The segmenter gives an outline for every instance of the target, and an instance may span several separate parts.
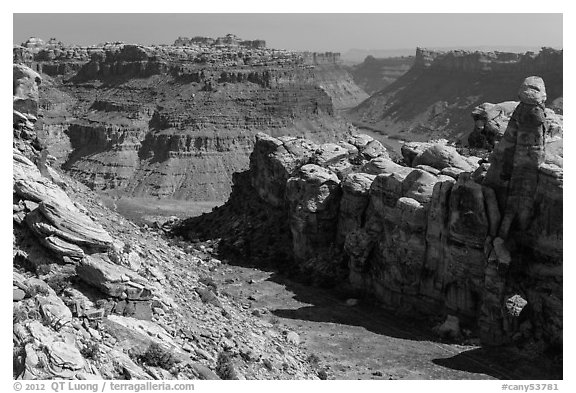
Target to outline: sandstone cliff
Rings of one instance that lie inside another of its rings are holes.
[[[50,57],[39,51],[27,62],[37,70],[51,75],[46,86],[40,90],[41,102],[45,102],[38,129],[40,138],[69,173],[94,189],[122,196],[145,196],[200,200],[225,200],[230,191],[232,173],[247,167],[254,136],[260,130],[275,135],[302,135],[322,142],[348,130],[348,125],[334,114],[339,109],[353,107],[368,96],[354,82],[348,73],[330,56],[314,56],[311,61],[305,54],[270,49],[229,46],[215,48],[207,47],[149,47],[119,44],[108,44],[99,48],[53,48]],[[28,52],[15,49],[14,60],[26,61]]]
[[[348,113],[354,123],[377,129],[388,135],[395,135],[402,140],[423,140],[443,138],[466,143],[468,135],[472,130],[469,120],[469,114],[473,108],[485,102],[497,103],[515,98],[515,91],[524,78],[530,75],[539,75],[545,80],[548,90],[548,104],[552,105],[553,101],[562,96],[563,54],[561,50],[544,48],[537,54],[530,52],[523,54],[496,52],[481,52],[461,51],[437,52],[418,48],[412,68],[392,84],[373,95]]]
[[[409,143],[402,150],[407,167],[391,161],[384,149],[368,136],[355,135],[336,144],[319,145],[301,138],[275,138],[262,134],[258,135],[248,171],[235,175],[233,192],[227,204],[211,213],[185,221],[174,228],[174,233],[190,237],[222,237],[221,250],[288,271],[296,271],[317,282],[331,282],[339,287],[347,286],[403,314],[458,317],[463,326],[473,330],[486,345],[517,344],[540,353],[546,348],[559,348],[562,343],[562,139],[552,135],[543,103],[546,99],[542,79],[533,76],[523,83],[519,93],[520,102],[514,111],[503,138],[497,145],[488,162],[472,157],[462,157],[452,146],[436,143]]]
[[[382,58],[376,58],[372,56],[367,56],[362,63],[350,67],[350,73],[357,85],[361,87],[366,92],[371,95],[383,89],[395,81],[410,69],[414,61],[414,56]]]

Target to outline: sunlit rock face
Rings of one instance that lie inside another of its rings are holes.
[[[370,143],[368,136],[357,135],[339,143],[343,150],[332,144],[316,145],[303,139],[292,140],[258,135],[246,181],[242,175],[236,178],[235,191],[227,204],[210,215],[186,222],[178,229],[183,235],[201,226],[205,232],[223,217],[241,217],[251,222],[249,231],[219,231],[228,244],[237,243],[241,253],[248,238],[265,239],[264,234],[289,231],[290,237],[266,237],[279,250],[290,253],[290,265],[306,272],[306,277],[321,277],[379,300],[385,306],[410,315],[455,315],[463,325],[478,332],[483,343],[493,345],[535,340],[545,347],[562,343],[562,137],[550,132],[543,105],[544,87],[537,78],[529,78],[520,91],[537,89],[515,107],[501,141],[497,143],[487,163],[475,157],[463,157],[453,147],[440,143],[407,143],[402,150],[406,166],[392,162],[383,151],[378,157],[362,156],[362,148]],[[242,202],[277,219],[251,221],[243,212]],[[267,245],[251,242],[250,255],[267,255],[266,260],[273,260],[276,254]]]

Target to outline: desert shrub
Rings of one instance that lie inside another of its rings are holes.
[[[152,343],[148,348],[143,354],[139,356],[139,360],[144,364],[155,367],[160,367],[164,369],[168,370],[173,367],[176,363],[176,359],[173,354],[169,352],[156,343]]]
[[[43,296],[48,296],[50,293],[47,288],[42,287],[42,286],[37,285],[35,286],[30,286],[27,291],[27,292],[30,297],[33,297],[38,295]]]
[[[36,273],[41,276],[46,275],[50,273],[52,269],[50,264],[41,264],[36,267]]]
[[[69,277],[61,275],[57,275],[57,276],[50,277],[46,282],[57,294],[61,294],[66,289],[70,287],[70,284]]]
[[[17,308],[19,309],[14,309],[13,314],[13,323],[15,324],[21,322],[23,322],[29,319],[28,312],[23,308]]]
[[[86,346],[81,349],[80,352],[84,358],[92,360],[98,360],[100,356],[99,349],[99,344],[96,342],[93,342],[86,344]]]
[[[27,318],[33,320],[43,321],[43,318],[39,311],[40,310],[33,308],[35,309],[30,309],[28,312]]]
[[[320,362],[320,358],[315,354],[310,354],[307,358],[307,362],[312,366],[316,368],[317,367],[319,366]]]
[[[232,360],[230,352],[223,351],[218,354],[217,361],[216,372],[219,377],[224,380],[235,380],[239,379]]]
[[[112,364],[113,370],[112,368],[113,378],[110,379],[112,379],[125,380],[130,379],[128,374],[125,368],[121,363],[116,360],[112,360]]]

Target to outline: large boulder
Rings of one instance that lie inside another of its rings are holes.
[[[146,279],[129,269],[125,267],[113,264],[105,254],[88,255],[76,266],[76,273],[81,280],[97,288],[109,296],[119,298],[133,300],[150,300],[152,297],[152,288]]]
[[[413,168],[419,165],[427,165],[437,169],[441,170],[447,167],[452,167],[460,169],[464,171],[473,171],[474,169],[467,160],[458,153],[454,147],[438,144],[434,144],[426,148],[422,151],[413,159],[412,164]]]
[[[468,138],[469,145],[472,147],[492,149],[496,143],[500,141],[507,127],[511,116],[519,103],[516,101],[507,101],[498,104],[484,103],[474,108],[472,112],[472,116],[474,120],[474,129]]]

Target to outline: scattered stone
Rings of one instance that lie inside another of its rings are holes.
[[[506,300],[506,307],[508,314],[514,317],[518,317],[522,311],[526,306],[529,303],[521,296],[516,294],[510,297]]]
[[[19,288],[14,288],[13,291],[13,301],[19,301],[24,299],[26,295],[25,291]]]
[[[287,333],[286,338],[287,341],[295,345],[299,345],[300,343],[300,338],[298,334],[294,332],[291,331]]]
[[[351,298],[346,300],[346,305],[350,307],[352,307],[358,305],[359,302],[358,299]]]

